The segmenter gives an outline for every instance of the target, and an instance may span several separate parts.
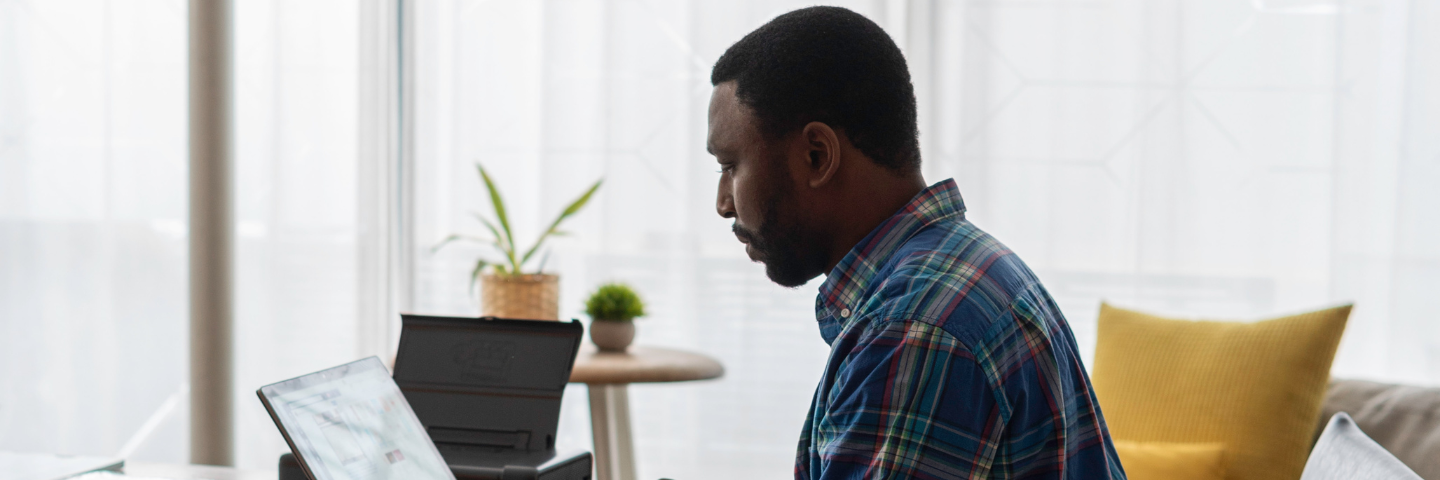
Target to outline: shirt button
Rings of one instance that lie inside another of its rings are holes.
[[[851,312],[848,308],[843,308],[840,313],[841,318],[847,318],[850,316]]]

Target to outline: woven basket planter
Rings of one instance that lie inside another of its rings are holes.
[[[558,276],[546,274],[512,275],[500,275],[488,274],[481,277],[481,297],[482,315],[506,318],[548,320],[558,320]]]

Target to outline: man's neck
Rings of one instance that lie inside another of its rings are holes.
[[[825,271],[827,275],[862,240],[884,222],[903,208],[917,195],[928,186],[918,171],[904,176],[897,176],[889,173],[871,177],[863,181],[855,182],[856,188],[844,196],[837,206],[835,228],[830,247]]]

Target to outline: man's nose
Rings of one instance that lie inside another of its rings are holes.
[[[717,205],[716,203],[717,214],[724,218],[729,219],[735,217],[733,198],[731,194],[726,189],[719,189],[717,192]]]

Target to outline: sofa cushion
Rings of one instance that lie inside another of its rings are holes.
[[[1123,440],[1114,440],[1114,445],[1128,480],[1225,480],[1224,445],[1219,443],[1179,443],[1157,442],[1135,442]]]
[[[1339,412],[1346,412],[1361,430],[1423,478],[1440,479],[1440,389],[1388,384],[1355,380],[1334,380],[1330,385],[1322,410],[1322,418],[1327,419]],[[1322,423],[1316,434],[1326,426]]]
[[[1295,480],[1302,473],[1328,379],[1330,367],[1351,307],[1345,306],[1277,319],[1249,323],[1175,320],[1102,305],[1098,323],[1098,339],[1092,377],[1095,393],[1114,439],[1148,442],[1222,443],[1226,446],[1228,478],[1243,480]]]
[[[1301,480],[1422,480],[1419,476],[1370,438],[1356,426],[1349,416],[1342,412],[1333,416],[1314,448],[1306,464]]]

